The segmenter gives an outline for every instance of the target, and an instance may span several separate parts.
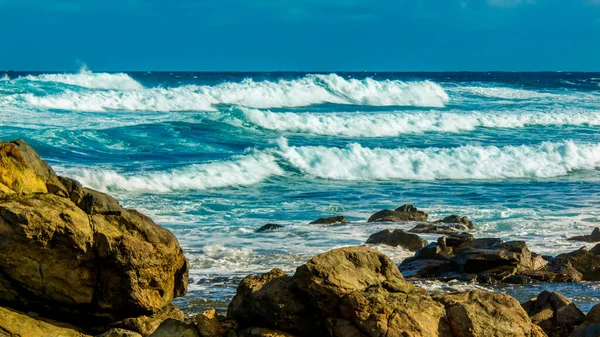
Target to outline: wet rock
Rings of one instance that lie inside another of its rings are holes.
[[[574,241],[593,242],[600,242],[600,228],[596,227],[592,232],[591,235],[585,235],[572,237],[567,240],[570,240]]]
[[[471,291],[454,294],[436,295],[433,298],[443,304],[446,310],[446,316],[452,332],[455,337],[479,337],[498,336],[531,337],[535,329],[530,319],[517,300],[505,294],[481,291]],[[539,336],[539,331],[536,332]]]
[[[549,337],[568,337],[574,327],[583,323],[585,316],[569,299],[556,292],[544,291],[538,295],[538,297],[526,302],[522,305],[525,310],[531,318],[532,322],[540,326]]]
[[[284,226],[276,224],[266,224],[255,231],[258,233],[263,232],[276,230],[284,227]]]
[[[199,332],[197,327],[193,324],[174,319],[167,319],[161,323],[159,327],[149,336],[152,337],[202,337]]]
[[[472,221],[471,221],[465,216],[461,217],[457,215],[450,215],[440,220],[433,222],[436,223],[457,224],[461,224],[465,226],[469,229],[474,229],[475,227]]]
[[[417,235],[408,233],[403,230],[399,229],[391,230],[387,229],[371,235],[366,242],[368,244],[383,244],[396,247],[400,246],[401,247],[410,251],[416,251],[426,246],[428,242]]]
[[[591,251],[584,247],[576,251],[559,255],[552,260],[550,270],[562,270],[571,268],[582,274],[581,275],[583,280],[588,281],[600,281],[600,256],[598,246],[595,246]]]
[[[425,212],[420,211],[412,205],[404,205],[394,210],[384,210],[377,212],[371,216],[368,220],[368,222],[397,222],[420,221],[427,221],[428,216]]]
[[[31,317],[24,313],[4,307],[0,307],[0,336],[13,337],[31,337],[50,336],[73,337],[91,337],[85,334],[73,326],[49,320],[42,320]]]
[[[409,233],[431,234],[452,235],[463,231],[467,231],[469,229],[464,225],[460,224],[448,225],[444,225],[442,226],[429,223],[419,224],[414,227],[408,231]]]
[[[343,216],[334,216],[336,217],[322,218],[321,218],[312,222],[309,223],[311,224],[323,224],[325,225],[339,223],[348,223],[347,219]]]
[[[199,331],[202,337],[220,337],[224,335],[224,329],[221,324],[217,316],[215,309],[211,309],[203,312],[193,318],[192,322],[193,321]]]
[[[600,304],[596,304],[591,310],[585,317],[583,323],[577,326],[568,337],[595,337],[600,336]]]

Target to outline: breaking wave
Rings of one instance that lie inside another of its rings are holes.
[[[93,89],[135,90],[139,90],[144,88],[141,84],[125,73],[94,73],[84,68],[79,73],[71,74],[43,74],[34,76],[30,75],[22,78],[29,81],[50,82],[60,83]]]

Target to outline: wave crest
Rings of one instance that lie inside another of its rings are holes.
[[[60,83],[93,89],[135,90],[139,90],[144,88],[141,84],[125,73],[94,73],[84,68],[80,72],[75,74],[43,74],[35,76],[30,75],[23,78],[24,80],[39,82],[53,82]]]

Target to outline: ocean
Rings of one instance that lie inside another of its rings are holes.
[[[369,235],[387,227],[410,229],[413,224],[372,224],[365,221],[375,211],[411,203],[437,219],[451,214],[466,215],[476,223],[475,237],[499,237],[505,240],[525,240],[532,251],[551,256],[594,244],[566,241],[569,236],[589,234],[600,221],[600,73],[410,73],[184,72],[93,72],[84,69],[78,73],[0,72],[0,140],[26,139],[59,174],[76,178],[85,185],[116,196],[124,206],[138,209],[175,233],[190,262],[189,294],[176,302],[190,313],[206,305],[224,309],[242,277],[277,267],[290,272],[314,255],[336,247],[363,244]],[[598,282],[516,285],[494,287],[469,284],[428,282],[422,285],[434,292],[477,287],[504,291],[524,302],[544,289],[557,290],[573,300],[584,312],[600,301]],[[327,226],[308,224],[316,218],[345,215],[350,224]],[[413,254],[399,248],[376,247],[397,262]],[[255,234],[255,230],[268,222],[286,226],[280,230]]]

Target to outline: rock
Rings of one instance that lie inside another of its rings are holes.
[[[598,252],[597,245],[591,251],[584,247],[576,251],[559,255],[552,260],[550,270],[561,270],[572,268],[581,273],[582,279],[586,281],[600,281],[600,255],[593,252]]]
[[[432,298],[443,304],[446,309],[446,314],[452,333],[456,337],[488,337],[492,336],[503,337],[530,337],[535,329],[530,319],[517,300],[505,294],[477,290],[453,294],[437,295]],[[541,334],[538,330],[536,334]]]
[[[58,178],[65,188],[67,192],[68,196],[71,200],[71,201],[77,205],[79,205],[85,194],[83,187],[79,182],[73,179],[65,177],[59,176]]]
[[[271,329],[263,328],[249,328],[243,330],[239,332],[238,336],[241,337],[295,337],[294,335],[281,331]]]
[[[285,227],[284,226],[276,224],[266,224],[264,225],[255,231],[258,233],[263,232],[270,231],[278,229]]]
[[[149,336],[155,331],[162,322],[168,319],[173,319],[183,321],[184,319],[184,315],[182,311],[173,305],[169,304],[160,310],[150,315],[143,315],[135,317],[130,317],[110,324],[111,327],[128,329],[138,332],[144,336]]]
[[[0,307],[0,336],[13,337],[38,337],[42,336],[73,337],[91,337],[84,334],[76,328],[63,323],[61,323],[49,320],[35,319],[21,312],[11,309],[3,307]]]
[[[44,161],[40,159],[36,152],[27,144],[22,139],[10,142],[0,142],[0,194],[12,194],[51,193],[63,196],[67,196],[66,190],[51,167]]]
[[[591,235],[585,235],[572,237],[567,240],[570,240],[575,241],[594,242],[600,242],[600,227],[596,227],[592,232]]]
[[[368,222],[397,222],[420,221],[427,221],[428,215],[411,205],[404,205],[394,210],[384,210],[377,212],[371,216],[368,220]]]
[[[398,229],[393,230],[387,229],[371,235],[366,242],[368,244],[383,244],[396,247],[400,246],[401,247],[410,251],[416,251],[421,248],[427,245],[427,241],[414,234],[406,233],[404,230]]]
[[[118,328],[113,328],[106,332],[96,336],[97,337],[142,337],[142,335],[136,332],[134,332],[129,330]]]
[[[344,223],[348,223],[347,219],[343,216],[334,216],[336,217],[322,218],[321,218],[310,223],[311,224],[326,224]]]
[[[582,324],[578,325],[572,332],[568,337],[596,337],[600,336],[600,304],[596,304],[586,316]]]
[[[83,188],[83,196],[78,206],[89,215],[101,214],[104,215],[120,215],[122,210],[123,210],[116,199],[108,195],[88,188]]]
[[[418,224],[407,232],[413,233],[430,234],[435,234],[450,235],[458,233],[462,231],[466,231],[469,229],[465,225],[459,224],[444,226],[435,225],[428,223],[423,224]]]
[[[216,309],[212,309],[203,312],[193,318],[193,321],[199,331],[202,337],[220,337],[224,335],[224,329],[221,325],[216,313]]]
[[[436,223],[457,224],[461,224],[465,226],[469,229],[474,229],[475,227],[472,221],[468,221],[470,220],[465,216],[461,217],[457,215],[450,215],[440,220],[433,222]]]
[[[193,324],[189,324],[179,320],[173,319],[167,319],[161,323],[159,327],[149,336],[152,337],[202,337],[199,332],[197,327]]]
[[[242,327],[266,326],[290,332],[298,332],[309,335],[314,334],[321,329],[318,325],[316,318],[296,294],[292,290],[292,278],[279,269],[274,269],[267,273],[260,275],[251,275],[244,278],[238,287],[236,296],[232,300],[228,308],[228,318],[238,321]]]
[[[549,337],[567,337],[574,328],[574,327],[583,323],[585,316],[569,299],[556,292],[544,291],[536,298],[526,302],[522,306],[531,318],[532,322],[540,326]]]

